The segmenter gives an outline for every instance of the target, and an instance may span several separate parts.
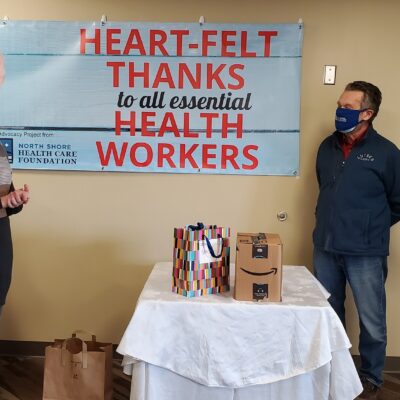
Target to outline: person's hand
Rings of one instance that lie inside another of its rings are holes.
[[[9,193],[1,198],[2,207],[5,208],[15,208],[23,204],[23,202],[21,198],[21,194],[19,190],[17,190]]]
[[[23,189],[18,189],[0,198],[1,202],[3,208],[15,208],[23,204],[27,204],[30,198],[30,194],[28,185],[25,184]]]
[[[29,186],[26,184],[25,183],[23,189],[20,189],[16,191],[19,192],[20,198],[21,199],[23,204],[27,204],[30,198]]]

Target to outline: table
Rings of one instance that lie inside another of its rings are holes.
[[[239,302],[233,299],[234,267],[231,263],[231,292],[188,299],[171,292],[171,282],[172,262],[162,262],[155,265],[138,300],[135,311],[117,350],[123,357],[124,372],[132,374],[131,400],[298,400],[352,400],[361,392],[362,387],[349,351],[351,344],[339,319],[327,301],[325,292],[309,271],[303,266],[283,266],[283,303],[265,303]]]

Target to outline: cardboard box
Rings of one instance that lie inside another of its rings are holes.
[[[235,280],[234,297],[237,300],[254,301],[281,302],[282,280],[282,243],[278,234],[266,233],[238,233],[236,245],[236,261]]]

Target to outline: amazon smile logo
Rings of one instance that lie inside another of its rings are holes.
[[[264,272],[253,272],[243,268],[240,268],[242,271],[248,274],[255,276],[266,276],[271,274],[276,275],[278,269],[276,268],[271,268],[271,270]]]

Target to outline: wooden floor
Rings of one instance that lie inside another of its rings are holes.
[[[382,388],[382,390],[380,394],[380,400],[400,400],[400,372],[396,373],[385,373],[384,376],[384,384]]]
[[[44,357],[22,357],[0,356],[0,400],[42,400],[43,373],[44,365]],[[131,381],[129,376],[123,374],[122,369],[120,365],[120,361],[114,361],[113,371],[114,375],[113,379],[114,385],[114,400],[129,400],[130,388]]]
[[[42,395],[43,373],[44,359],[41,357],[22,357],[0,356],[0,400],[42,400]],[[130,391],[130,377],[123,373],[119,361],[114,361],[114,400],[128,400]],[[400,400],[400,373],[385,373],[385,381],[380,394],[380,400]]]

